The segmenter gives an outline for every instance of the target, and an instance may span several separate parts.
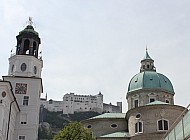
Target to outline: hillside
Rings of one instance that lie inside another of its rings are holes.
[[[95,116],[100,115],[99,113],[95,112],[76,112],[73,114],[62,114],[62,112],[51,112],[44,108],[40,110],[40,121],[39,136],[38,140],[51,140],[53,135],[57,133],[59,131],[67,124],[70,122],[75,121],[81,121]]]

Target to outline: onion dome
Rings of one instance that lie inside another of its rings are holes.
[[[35,31],[32,25],[27,25],[25,29],[19,32],[19,35],[22,34],[26,33],[24,34],[31,34],[39,36],[37,35],[39,35],[38,32]]]

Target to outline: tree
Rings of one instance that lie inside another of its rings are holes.
[[[72,122],[67,125],[59,132],[58,133],[53,139],[54,140],[95,140],[95,139],[92,134],[92,131],[90,129],[86,128],[79,122]]]

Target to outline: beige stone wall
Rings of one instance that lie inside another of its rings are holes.
[[[135,134],[135,123],[139,122],[137,121],[142,121],[143,123],[143,134],[153,133],[156,132],[162,132],[160,131],[159,131],[157,125],[157,121],[161,119],[165,119],[169,121],[169,128],[180,115],[185,109],[184,107],[173,105],[152,105],[150,106],[144,106],[132,109],[127,112],[128,125],[129,129],[129,135],[132,136],[138,135],[139,134]],[[141,115],[140,119],[137,119],[136,116],[139,112]]]
[[[166,133],[162,132],[158,132],[160,133],[153,133],[138,135],[134,136],[129,139],[131,140],[161,140],[162,136]]]
[[[166,102],[167,99],[169,102],[169,104],[173,105],[174,103],[173,96],[174,95],[165,91],[157,90],[155,88],[154,92],[153,90],[143,89],[144,90],[140,90],[132,92],[127,94],[128,110],[132,109],[133,107],[134,109],[134,100],[138,99],[139,101],[139,106],[143,106],[149,103],[149,96],[150,98],[151,94],[154,94],[155,95],[155,99],[159,101]]]
[[[108,138],[99,137],[95,139],[98,140],[130,140],[130,138],[110,138],[112,137]]]
[[[97,137],[112,133],[120,131],[126,131],[127,127],[127,123],[125,119],[96,119],[92,120],[86,120],[81,122],[85,125],[84,126],[88,128],[89,125],[91,125],[91,129],[95,137]],[[113,124],[117,124],[117,127],[116,128],[112,128],[111,125]]]

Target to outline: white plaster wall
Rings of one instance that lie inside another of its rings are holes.
[[[69,93],[71,94],[65,94],[63,98],[63,114],[73,114],[75,112],[93,111],[96,111],[102,113],[103,109],[103,97],[102,93],[101,95],[90,96],[92,95],[74,95],[74,93]]]
[[[5,140],[6,140],[7,137],[8,127],[9,124],[9,131],[8,140],[13,140],[11,139],[13,136],[15,124],[16,116],[19,110],[17,105],[16,102],[14,102],[11,104],[12,101],[14,101],[14,97],[11,91],[11,87],[9,83],[7,82],[0,82],[0,100],[2,100],[2,103],[0,103],[0,139]],[[2,92],[6,92],[6,96],[4,97],[2,96]],[[10,114],[10,123],[9,120],[9,112]],[[10,110],[10,104],[11,106],[11,113]]]
[[[27,137],[25,138],[28,140],[35,140],[37,139],[39,120],[39,116],[40,98],[40,94],[42,91],[41,79],[39,78],[28,78],[10,77],[5,77],[3,78],[11,82],[13,87],[13,93],[15,90],[16,83],[26,83],[27,85],[27,93],[25,94],[15,94],[15,96],[21,110],[21,112],[17,116],[16,121],[16,125],[15,130],[14,139],[17,140],[19,135],[23,135]],[[27,124],[21,124],[20,121],[20,114],[23,113],[27,114]],[[28,106],[24,106],[23,103],[23,97],[25,96],[29,96],[29,102]]]

